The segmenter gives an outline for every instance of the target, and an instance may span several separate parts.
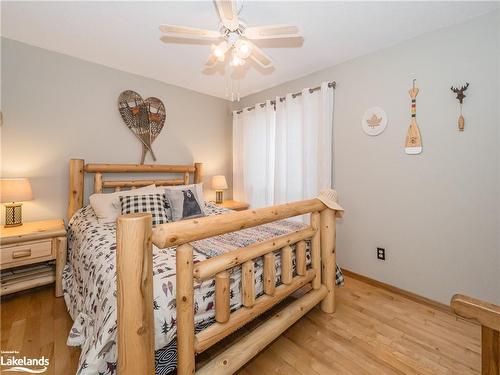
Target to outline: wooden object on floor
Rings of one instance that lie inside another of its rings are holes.
[[[117,278],[117,310],[118,314],[117,325],[118,373],[122,375],[153,374],[155,370],[154,349],[154,327],[153,306],[152,271],[151,214],[130,214],[120,216],[117,220],[117,249],[116,256]]]
[[[481,342],[481,329],[478,324],[410,299],[396,292],[346,276],[345,286],[336,290],[336,297],[339,301],[334,319],[314,308],[244,366],[237,374],[242,375],[258,375],[278,373],[293,375],[315,375],[326,374],[349,375],[391,375],[412,374],[431,375],[444,374],[479,375],[481,370],[480,346]],[[3,297],[0,306],[1,317],[1,350],[16,350],[29,358],[44,356],[49,359],[47,375],[76,374],[80,348],[66,346],[67,337],[73,322],[68,313],[63,299],[54,297],[54,287],[46,286],[14,295]],[[201,366],[237,340],[243,338],[248,332],[245,328],[196,357]],[[272,314],[278,312],[283,306],[279,305],[272,310]],[[258,325],[262,318],[257,318],[252,326]]]
[[[56,296],[62,296],[62,272],[66,262],[66,232],[63,220],[48,220],[44,221],[25,222],[22,226],[1,229],[0,234],[1,255],[0,270],[15,269],[16,277],[4,272],[2,276],[0,295],[4,295],[56,282]],[[55,272],[53,267],[46,267],[44,272],[21,272],[22,269],[34,264],[45,264],[56,261]]]
[[[482,357],[482,375],[500,375],[500,306],[466,296],[458,294],[451,299],[451,307],[456,314],[464,318],[476,320],[481,326],[481,337],[482,343],[481,347]]]
[[[249,204],[245,202],[243,202],[232,200],[225,200],[219,205],[225,208],[237,211],[241,211],[246,210],[249,208]]]

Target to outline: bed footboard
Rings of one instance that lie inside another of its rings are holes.
[[[322,311],[332,314],[335,310],[335,211],[327,207],[318,198],[282,205],[160,225],[152,232],[152,242],[160,248],[176,246],[176,290],[178,375],[195,374],[195,354],[202,352],[272,307],[303,286],[310,284],[311,290],[258,327],[252,332],[196,371],[200,374],[232,374],[247,362],[302,316],[319,303]],[[150,345],[154,341],[151,256],[150,214],[121,216],[118,221],[117,264],[118,296],[118,371],[119,375],[154,374],[154,349]],[[305,214],[311,214],[310,225],[304,229],[254,244],[193,264],[193,249],[190,242]],[[195,335],[194,316],[194,282],[215,278],[215,323]],[[229,270],[236,267],[242,267],[242,308],[230,313],[230,291]],[[264,294],[256,298],[254,261],[262,257],[264,264]],[[281,285],[276,286],[275,261],[275,252],[281,252]],[[306,268],[306,239],[311,241],[311,268]],[[291,245],[295,245],[296,276],[293,275],[292,261],[293,253]],[[139,351],[137,345],[148,344]],[[131,359],[135,365],[130,366]]]

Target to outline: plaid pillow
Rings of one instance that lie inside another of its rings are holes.
[[[159,224],[168,223],[167,212],[169,206],[165,196],[165,194],[148,194],[146,195],[120,196],[121,210],[121,214],[138,213],[142,213],[144,212],[152,214],[152,223],[153,227]]]

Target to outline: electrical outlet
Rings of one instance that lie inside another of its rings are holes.
[[[385,256],[385,248],[377,247],[377,259],[385,261],[386,257]]]

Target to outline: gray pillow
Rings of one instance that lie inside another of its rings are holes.
[[[164,191],[169,204],[172,217],[172,221],[178,221],[180,220],[205,216],[203,209],[203,205],[201,201],[198,197],[197,192],[195,188],[187,188],[179,190],[167,189]]]

